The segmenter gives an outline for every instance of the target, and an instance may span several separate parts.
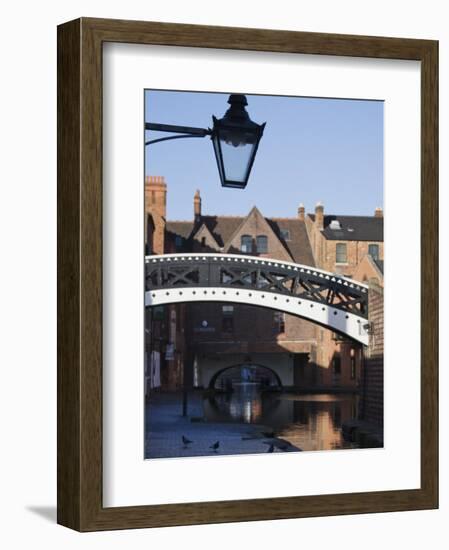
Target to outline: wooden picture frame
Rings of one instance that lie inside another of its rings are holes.
[[[372,37],[130,21],[83,18],[58,26],[58,515],[58,523],[80,531],[152,527],[396,511],[429,509],[438,507],[438,396],[437,375],[438,353],[438,259],[438,42],[427,40]],[[104,42],[184,46],[210,48],[410,60],[421,61],[421,282],[421,488],[417,489],[211,502],[106,508],[102,504],[102,93],[102,46]]]

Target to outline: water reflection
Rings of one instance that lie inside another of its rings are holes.
[[[264,392],[257,383],[242,382],[233,384],[233,392],[220,393],[207,398],[204,403],[205,418],[212,422],[234,422],[258,425],[266,432],[274,432],[277,437],[284,438],[305,451],[312,450],[323,450],[347,448],[355,448],[356,444],[344,440],[341,431],[342,424],[346,421],[357,417],[357,396],[353,394],[302,394],[298,392]]]

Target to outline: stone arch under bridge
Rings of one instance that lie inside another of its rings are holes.
[[[273,365],[268,364],[266,365],[259,362],[255,363],[250,363],[240,362],[236,364],[231,360],[227,360],[225,366],[222,364],[214,365],[208,369],[207,373],[203,373],[203,379],[204,386],[213,389],[219,376],[232,369],[248,366],[249,367],[255,367],[266,370],[268,372],[273,376],[276,381],[278,387],[282,387],[284,385],[289,385],[290,381],[289,377],[284,376],[283,371],[279,372],[279,366],[278,362],[274,362]]]
[[[145,257],[145,303],[147,307],[186,302],[226,302],[264,307],[294,315],[310,321],[355,340],[365,345],[369,344],[368,299],[368,286],[350,279],[309,266],[260,257],[228,254],[168,254]]]

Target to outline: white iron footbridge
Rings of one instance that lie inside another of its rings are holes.
[[[309,266],[280,261],[268,258],[252,256],[208,253],[204,254],[168,254],[145,257],[145,305],[149,307],[184,302],[230,302],[270,308],[306,319],[367,345],[369,341],[368,302],[368,287],[356,281]]]

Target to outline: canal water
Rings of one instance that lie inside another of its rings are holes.
[[[260,428],[263,433],[274,433],[274,437],[283,438],[304,451],[341,449],[358,447],[355,443],[346,441],[343,437],[341,428],[344,422],[357,417],[358,403],[358,396],[354,394],[311,394],[296,392],[284,392],[262,391],[259,383],[244,382],[233,384],[233,392],[218,393],[204,399],[204,412],[206,421],[248,424],[248,428]]]

